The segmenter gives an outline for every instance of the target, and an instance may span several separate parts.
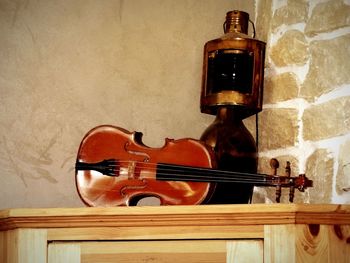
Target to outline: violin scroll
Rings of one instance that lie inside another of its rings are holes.
[[[299,191],[304,192],[305,189],[313,186],[313,181],[308,179],[305,174],[300,174],[299,176],[295,178],[294,183],[294,185]]]

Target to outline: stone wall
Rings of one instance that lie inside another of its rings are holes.
[[[303,193],[296,192],[296,202],[317,203],[350,203],[350,43],[350,2],[340,0],[320,1],[288,0],[263,0],[258,2],[257,30],[262,29],[260,37],[266,41],[268,45],[267,51],[264,99],[264,110],[259,115],[259,168],[260,172],[270,173],[269,158],[277,158],[280,162],[280,173],[284,173],[284,167],[287,160],[291,161],[293,176],[303,172],[314,181],[314,186]],[[256,188],[253,202],[274,202],[274,189]],[[282,201],[288,200],[288,190],[284,190]],[[247,119],[247,126],[253,129],[253,120]]]

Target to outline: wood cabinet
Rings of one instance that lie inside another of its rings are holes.
[[[189,206],[135,207],[92,208],[12,209],[0,211],[0,263],[39,263],[118,262],[167,262],[171,263],[212,262],[322,262],[350,262],[350,206],[340,205],[256,204],[252,205],[211,205]]]

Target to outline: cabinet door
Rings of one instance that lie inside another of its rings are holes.
[[[350,247],[350,225],[326,225],[312,224],[308,225],[304,224],[292,224],[288,225],[265,225],[265,232],[264,247],[265,251],[264,255],[266,263],[275,262],[294,262],[301,263],[305,262],[312,263],[331,263],[335,262],[340,263],[349,263]]]
[[[215,263],[234,262],[263,262],[263,244],[262,240],[187,240],[178,241],[124,241],[102,242],[90,242],[70,243],[66,242],[52,243],[49,246],[49,263],[103,263],[131,263],[142,263],[146,262],[163,263],[173,262],[180,263],[190,263],[211,262]]]

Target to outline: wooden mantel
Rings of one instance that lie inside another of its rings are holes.
[[[56,263],[63,262],[169,262],[171,257],[176,257],[176,262],[235,262],[239,259],[245,262],[349,262],[350,256],[350,205],[267,204],[252,204],[250,205],[223,205],[122,207],[104,208],[100,207],[68,208],[10,209],[0,211],[0,262],[33,262],[37,263],[44,262]]]
[[[286,204],[252,204],[250,205],[211,205],[189,206],[172,206],[114,207],[107,208],[97,207],[71,208],[50,208],[28,209],[9,209],[0,211],[0,230],[7,230],[17,228],[44,228],[67,227],[120,226],[128,226],[195,225],[255,225],[280,224],[350,224],[350,205],[330,205]]]

